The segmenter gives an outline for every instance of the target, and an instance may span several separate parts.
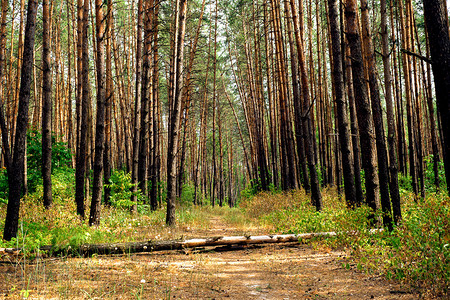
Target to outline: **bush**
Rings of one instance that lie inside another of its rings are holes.
[[[193,204],[193,202],[195,194],[195,188],[193,185],[189,184],[183,184],[183,186],[181,196],[179,201],[182,206],[189,206]]]
[[[324,190],[322,194],[325,208],[322,212],[318,212],[311,206],[309,197],[302,192],[281,193],[273,195],[269,193],[260,193],[242,202],[241,206],[249,216],[265,221],[276,233],[300,233],[332,231],[341,232],[337,237],[325,239],[324,244],[333,247],[344,247],[349,249],[357,267],[372,273],[382,274],[391,279],[400,280],[415,287],[420,288],[423,293],[438,296],[445,296],[449,294],[450,270],[450,198],[445,194],[431,194],[423,200],[416,201],[416,197],[411,197],[408,191],[411,182],[408,177],[402,177],[403,191],[402,203],[403,221],[391,232],[386,231],[374,233],[369,233],[370,225],[368,220],[371,210],[365,206],[352,210],[346,208],[345,202],[339,199],[333,190]]]
[[[111,194],[110,200],[113,207],[119,208],[128,209],[137,204],[130,199],[133,195],[137,196],[139,202],[144,197],[138,187],[137,193],[132,193],[132,188],[136,185],[131,182],[131,173],[127,173],[122,170],[114,170],[111,175],[109,183],[106,187],[110,188]]]
[[[409,175],[405,175],[401,173],[398,173],[399,186],[399,190],[401,194],[404,194],[409,192],[413,192],[412,183],[412,179]]]
[[[299,234],[299,233],[322,232],[334,231],[336,232],[359,231],[367,231],[369,227],[368,217],[370,213],[370,209],[364,205],[354,210],[348,209],[342,200],[342,205],[328,206],[322,211],[318,212],[310,203],[309,199],[304,199],[297,204],[287,208],[275,210],[264,217],[269,223],[274,225],[277,232]]]
[[[9,188],[8,181],[7,172],[5,168],[4,168],[0,170],[0,204],[7,204],[8,200],[8,194]]]
[[[386,231],[378,234],[372,235],[365,234],[357,240],[353,239],[348,241],[348,245],[352,250],[352,255],[358,266],[371,272],[383,274],[389,279],[394,279],[403,281],[422,290],[424,294],[428,293],[437,296],[447,295],[449,291],[450,273],[450,206],[449,197],[443,194],[430,196],[418,203],[414,202],[413,198],[405,199],[407,203],[403,207],[403,222],[391,232]]]
[[[393,250],[393,257],[390,268],[387,270],[397,278],[404,279],[414,284],[415,286],[429,288],[434,294],[445,293],[449,292],[450,272],[450,202],[448,196],[442,195],[428,197],[417,205],[413,204],[405,211],[403,223],[398,227],[389,240],[389,245]]]
[[[41,171],[42,161],[42,136],[40,132],[36,130],[29,130],[27,134],[27,169],[28,189],[30,193],[33,193],[38,185],[42,185],[42,175]],[[52,174],[59,168],[70,168],[72,165],[72,155],[65,142],[56,142],[55,136],[52,136]]]
[[[425,165],[426,167],[424,171],[425,187],[425,191],[430,192],[438,192],[438,190],[435,184],[434,163],[433,159],[433,155],[431,155],[425,158]],[[445,188],[446,184],[444,165],[443,161],[438,161],[438,179],[439,187],[444,188]]]

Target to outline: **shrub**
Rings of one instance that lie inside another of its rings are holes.
[[[392,262],[389,271],[398,278],[402,278],[412,283],[417,286],[429,288],[435,294],[448,292],[450,279],[450,202],[448,197],[444,195],[433,196],[427,198],[417,205],[413,204],[405,211],[403,223],[396,230],[389,240],[389,244],[392,248],[394,253]]]
[[[374,233],[369,233],[370,225],[368,220],[371,210],[365,206],[352,210],[346,208],[345,202],[339,199],[333,190],[323,190],[324,211],[318,212],[311,206],[309,197],[301,192],[282,193],[273,195],[269,193],[260,193],[242,202],[241,206],[248,215],[265,222],[277,233],[305,233],[310,232],[333,231],[342,232],[336,238],[328,238],[324,243],[333,247],[345,247],[349,249],[356,266],[369,272],[382,274],[389,278],[403,281],[415,287],[419,287],[424,295],[444,296],[448,295],[450,288],[448,284],[450,280],[450,198],[444,193],[438,194],[434,193],[419,201],[408,192],[410,182],[408,177],[403,177],[403,190],[402,203],[403,221],[391,232],[386,231]]]
[[[426,167],[424,171],[425,186],[425,190],[429,192],[438,192],[435,182],[434,166],[433,155],[431,155],[425,158],[425,165]],[[442,161],[438,161],[438,179],[439,187],[444,188],[446,185],[445,172],[444,168],[444,164]]]
[[[126,209],[130,208],[138,203],[131,201],[131,198],[134,194],[138,197],[138,201],[142,200],[143,196],[140,190],[138,188],[137,193],[133,194],[132,188],[136,185],[131,182],[131,173],[127,173],[122,170],[114,170],[111,175],[110,179],[110,183],[106,185],[111,190],[111,196],[110,200],[113,207]]]
[[[189,184],[183,184],[183,186],[181,196],[179,202],[182,206],[189,206],[193,204],[194,197],[195,193],[195,188],[193,185]]]
[[[34,192],[37,186],[42,184],[42,176],[41,172],[42,160],[42,136],[40,132],[36,130],[29,130],[27,134],[27,155],[28,189],[30,193]],[[72,155],[65,142],[56,142],[55,136],[52,136],[52,173],[59,168],[67,168],[72,166]]]
[[[401,194],[404,194],[408,192],[412,192],[413,191],[412,184],[412,179],[409,175],[405,175],[401,173],[398,174],[399,184],[399,190]]]
[[[358,240],[354,239],[347,242],[352,250],[352,255],[360,267],[369,271],[383,274],[390,279],[400,280],[419,288],[426,294],[429,293],[436,296],[443,296],[449,293],[450,269],[450,204],[448,196],[440,194],[430,196],[417,204],[412,198],[403,199],[407,201],[403,207],[403,222],[391,232],[386,231],[375,235],[364,235]]]
[[[4,168],[0,170],[0,204],[7,204],[8,198],[8,194],[9,188],[8,181],[7,172],[5,168]]]

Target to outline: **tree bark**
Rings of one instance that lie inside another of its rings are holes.
[[[19,95],[19,104],[16,125],[14,148],[10,169],[7,170],[8,174],[8,180],[9,190],[8,201],[3,238],[8,241],[17,236],[18,225],[20,205],[20,201],[22,196],[24,181],[24,169],[26,142],[26,137],[28,122],[28,113],[31,85],[33,72],[34,50],[35,32],[36,26],[37,0],[29,0],[28,2],[26,28],[25,27],[24,48]]]
[[[300,242],[304,240],[320,237],[332,237],[340,234],[335,232],[320,232],[318,233],[290,234],[280,235],[244,236],[221,236],[206,238],[196,238],[185,240],[172,240],[154,241],[150,240],[145,242],[116,243],[106,244],[87,244],[72,248],[67,252],[77,255],[90,256],[94,254],[104,255],[137,253],[144,252],[175,250],[203,247],[231,246],[234,245],[256,245],[280,243]],[[11,253],[20,249],[0,248],[0,254],[5,253]],[[52,251],[52,246],[44,246],[39,249],[42,251]],[[67,254],[66,250],[62,250],[51,253],[54,255]]]
[[[6,35],[7,23],[8,1],[1,1],[1,12],[0,35],[0,124],[2,144],[2,152],[4,159],[4,165],[8,169],[11,165],[11,150],[9,145],[9,141],[8,132],[5,115],[4,101],[5,95],[3,87],[4,86],[6,61]]]
[[[392,81],[390,57],[388,40],[389,40],[387,21],[387,9],[386,0],[381,0],[381,37],[384,73],[385,96],[387,116],[388,134],[389,158],[389,163],[390,179],[389,184],[393,213],[394,222],[398,224],[401,219],[401,213],[400,198],[398,182],[397,150],[395,128],[394,109],[392,97]]]
[[[345,92],[343,70],[342,64],[341,39],[339,21],[339,2],[336,0],[328,0],[328,5],[330,29],[330,33],[332,42],[333,64],[333,79],[339,131],[339,139],[342,156],[342,162],[344,179],[345,199],[346,197],[347,206],[354,208],[357,204],[355,183],[352,152],[351,151],[351,144],[348,119],[348,115],[345,100]]]
[[[300,87],[299,72],[297,57],[296,55],[292,55],[291,60],[291,70],[293,94],[293,101],[295,120],[295,125],[297,153],[297,160],[301,167],[301,178],[300,182],[307,193],[311,192],[305,149],[304,132],[305,129],[302,123],[303,118],[302,113],[302,104]],[[291,25],[290,18],[290,10],[288,1],[284,1],[287,19],[286,22],[287,23],[289,43],[291,53],[296,53],[295,44],[293,36],[293,30],[297,36],[299,32],[298,16],[294,7],[292,13],[293,26]]]
[[[105,23],[103,11],[103,0],[95,0],[96,24],[96,30],[97,52],[96,62],[97,74],[97,106],[96,123],[95,146],[94,168],[93,187],[89,223],[90,226],[96,225],[97,227],[100,223],[100,213],[103,185],[103,181],[102,177],[103,173],[103,159],[105,144],[105,85],[106,81],[105,60],[105,39]]]
[[[88,42],[88,24],[89,4],[88,0],[79,0],[78,3],[78,59],[78,91],[80,99],[80,108],[77,109],[77,119],[79,119],[78,141],[76,167],[76,190],[75,199],[77,206],[77,212],[83,220],[85,217],[85,177],[87,165],[87,158],[88,142],[87,137],[88,133],[89,105],[90,98],[89,89],[89,65]]]
[[[52,203],[52,182],[51,177],[52,161],[51,163],[52,155],[52,95],[51,66],[50,57],[51,37],[50,35],[51,19],[50,5],[49,0],[43,0],[43,36],[42,69],[43,73],[42,84],[42,166],[43,188],[43,195],[44,207],[49,208]]]
[[[345,0],[345,13],[347,38],[351,52],[351,64],[353,80],[353,86],[356,105],[360,137],[361,150],[363,167],[365,171],[366,195],[366,200],[369,206],[375,211],[380,208],[380,205],[378,197],[379,183],[376,165],[375,161],[376,153],[374,142],[375,136],[373,130],[373,122],[371,113],[368,93],[364,73],[364,63],[362,55],[362,48],[359,30],[359,26],[357,22],[357,5],[355,0]]]
[[[149,114],[150,104],[153,92],[152,87],[152,73],[151,62],[152,42],[153,34],[152,36],[153,7],[154,1],[146,1],[144,11],[144,52],[142,58],[142,71],[141,88],[140,115],[139,138],[138,169],[138,173],[139,187],[143,195],[147,195],[147,174],[149,153],[148,149],[149,143]]]
[[[387,154],[386,145],[382,115],[380,95],[378,83],[378,75],[375,58],[375,54],[372,40],[367,0],[360,0],[361,7],[363,38],[363,45],[369,80],[370,97],[376,140],[379,182],[381,201],[381,205],[383,213],[383,224],[392,230],[392,218],[391,205],[389,191],[389,180]]]
[[[447,181],[447,190],[450,194],[450,99],[450,42],[448,20],[447,12],[444,8],[443,2],[439,0],[424,0],[424,11],[425,23],[428,34],[433,73],[435,85],[437,104],[441,120],[441,125],[443,136],[444,164]]]
[[[167,205],[166,224],[172,227],[175,223],[176,184],[176,176],[178,141],[178,137],[180,126],[180,119],[182,103],[182,87],[184,48],[184,42],[186,23],[187,0],[177,0],[176,11],[176,20],[177,26],[175,26],[176,30],[176,44],[174,56],[175,70],[174,75],[173,100],[171,104],[171,110],[168,135],[169,133],[167,159]]]
[[[105,88],[105,138],[103,158],[104,172],[104,182],[105,186],[104,193],[104,201],[106,205],[110,205],[111,191],[109,187],[112,169],[111,158],[112,153],[111,148],[112,114],[112,105],[114,94],[113,88],[112,57],[112,50],[111,46],[112,42],[112,31],[113,13],[112,0],[107,0],[106,30],[105,32],[106,38],[106,53]]]
[[[158,29],[159,21],[158,19],[160,3],[155,3],[153,21],[153,93],[152,112],[153,134],[153,150],[151,154],[153,163],[151,167],[151,184],[150,195],[151,209],[154,210],[158,209],[159,185],[161,168],[160,147],[160,124],[159,120],[161,115],[160,111],[159,92],[159,67],[158,60],[159,62],[158,49],[159,46],[158,41]]]
[[[287,73],[284,45],[281,22],[280,4],[277,1],[271,0],[271,10],[276,52],[276,69],[279,85],[278,96],[278,100],[280,115],[280,124],[279,122],[281,157],[281,174],[282,190],[288,190],[295,189],[297,184],[295,167],[295,157],[292,132],[291,127],[292,123],[290,117],[288,101],[288,94]]]
[[[136,76],[135,80],[134,111],[134,120],[133,143],[132,166],[132,185],[133,183],[131,201],[137,203],[138,179],[139,148],[139,142],[140,122],[139,118],[140,114],[141,88],[140,83],[141,85],[142,57],[142,50],[143,44],[142,33],[143,21],[142,23],[143,7],[143,0],[139,0],[138,3],[137,26],[136,53],[135,72]],[[133,212],[137,209],[136,205],[133,205],[132,210]]]
[[[298,29],[295,35],[297,46],[297,54],[300,72],[301,88],[303,107],[302,117],[305,136],[304,140],[305,144],[309,170],[311,189],[311,201],[318,211],[322,210],[323,206],[318,176],[314,156],[314,149],[315,129],[312,121],[311,112],[312,104],[310,99],[310,95],[308,77],[304,52],[304,47]],[[291,1],[291,7],[292,11],[296,11],[296,9],[293,1]]]

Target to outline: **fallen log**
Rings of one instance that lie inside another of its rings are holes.
[[[327,237],[336,236],[337,232],[322,232],[320,233],[290,234],[280,235],[244,236],[222,236],[206,238],[199,238],[183,240],[175,240],[155,241],[151,240],[142,242],[116,243],[92,244],[83,244],[77,247],[70,247],[63,249],[56,249],[52,246],[46,246],[40,247],[40,251],[48,252],[52,256],[65,255],[89,256],[96,254],[102,255],[139,253],[140,252],[148,252],[168,250],[178,250],[190,248],[235,245],[246,245],[263,244],[278,243],[297,242],[317,237]],[[18,248],[0,248],[0,254],[18,254],[22,250]],[[371,232],[381,231],[378,229],[372,229]],[[357,232],[353,232],[355,235]]]

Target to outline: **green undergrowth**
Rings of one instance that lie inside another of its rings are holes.
[[[402,208],[403,218],[400,224],[391,232],[386,231],[371,233],[368,218],[371,211],[365,206],[352,210],[347,209],[344,200],[340,198],[334,190],[325,190],[323,194],[324,208],[323,212],[316,212],[310,203],[309,197],[302,192],[284,193],[261,193],[244,201],[242,205],[248,214],[272,227],[276,233],[301,233],[334,231],[339,234],[335,237],[329,238],[316,242],[321,245],[334,248],[345,248],[350,251],[352,263],[360,270],[375,274],[381,274],[390,279],[394,279],[408,284],[414,288],[418,288],[425,295],[441,296],[448,295],[450,278],[450,200],[445,194],[430,193],[425,199],[415,202],[414,198],[411,193],[404,193],[402,197]]]
[[[165,225],[166,211],[162,208],[152,212],[150,205],[139,202],[136,213],[132,213],[129,208],[128,200],[131,195],[128,176],[121,171],[116,173],[110,186],[112,190],[112,206],[102,205],[100,226],[94,227],[88,226],[87,218],[83,220],[76,213],[74,177],[74,169],[57,169],[52,175],[53,187],[53,203],[49,210],[42,206],[43,192],[42,185],[37,185],[35,191],[22,199],[19,222],[18,237],[10,241],[0,240],[0,248],[6,247],[21,248],[25,255],[35,256],[39,247],[46,245],[52,245],[54,251],[58,251],[88,243],[105,243],[143,241],[157,239],[168,239],[179,238],[182,228],[207,227],[207,210],[189,205],[179,205],[176,210],[176,227],[172,228]],[[0,203],[0,229],[3,233],[6,212],[6,203]],[[86,216],[89,216],[89,198],[86,204]]]

